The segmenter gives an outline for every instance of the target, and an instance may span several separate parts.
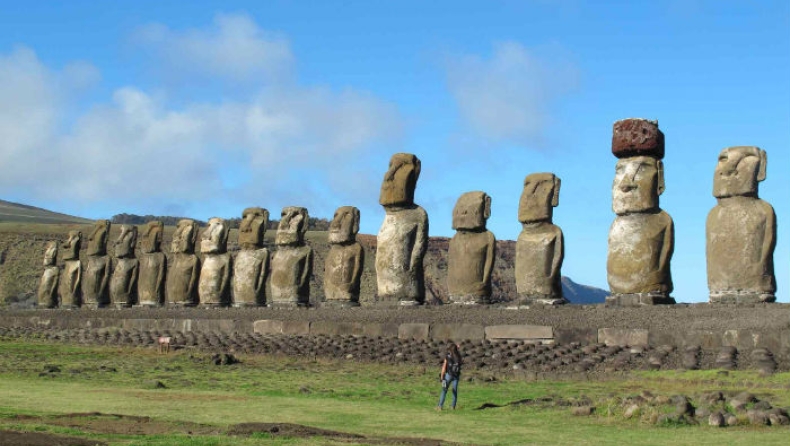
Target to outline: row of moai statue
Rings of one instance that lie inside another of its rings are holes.
[[[139,261],[134,256],[137,227],[124,225],[116,245],[116,258],[112,263],[106,255],[107,220],[98,221],[88,240],[87,264],[83,270],[79,258],[79,232],[71,232],[65,247],[63,273],[55,264],[58,244],[50,243],[45,254],[45,270],[39,291],[39,304],[48,308],[57,304],[67,308],[78,305],[80,286],[83,306],[175,305],[294,306],[309,304],[313,254],[304,239],[309,214],[304,207],[287,207],[283,209],[275,241],[277,248],[272,257],[263,245],[263,235],[268,222],[268,211],[260,208],[245,209],[239,232],[240,251],[233,260],[227,250],[228,227],[224,220],[212,217],[203,233],[200,248],[204,256],[202,264],[194,251],[199,229],[193,220],[180,221],[173,239],[171,266],[160,249],[163,227],[159,221],[146,225]],[[664,192],[664,136],[656,121],[632,118],[614,122],[611,152],[618,158],[612,190],[612,208],[616,216],[609,231],[607,269],[610,292],[606,304],[620,306],[674,304],[670,264],[674,248],[673,218],[659,206],[659,196]],[[757,147],[730,147],[721,152],[714,176],[714,195],[718,202],[708,216],[706,231],[709,290],[711,303],[750,303],[775,301],[776,286],[773,269],[776,229],[774,208],[758,198],[758,182],[765,180],[766,153]],[[376,256],[377,304],[408,306],[424,304],[425,291],[423,263],[428,241],[428,215],[413,199],[421,168],[420,160],[413,154],[401,153],[393,155],[382,183],[379,201],[387,214],[378,234]],[[533,173],[525,177],[517,214],[522,230],[516,243],[515,276],[519,304],[562,305],[561,268],[564,256],[563,232],[553,221],[553,208],[559,205],[560,179],[551,173]],[[452,224],[456,233],[449,243],[447,286],[451,303],[469,305],[491,302],[491,282],[496,250],[496,237],[486,229],[492,198],[482,191],[461,194],[454,208]],[[358,208],[346,206],[337,209],[327,236],[332,247],[325,260],[324,294],[327,305],[358,306],[364,251],[356,240],[360,216]],[[271,296],[263,296],[269,270]],[[103,295],[109,280],[109,298]]]

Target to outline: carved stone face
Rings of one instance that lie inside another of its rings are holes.
[[[300,244],[304,242],[304,235],[307,229],[309,216],[306,208],[300,207],[294,207],[293,206],[283,208],[275,240],[276,245],[285,245]]]
[[[160,251],[164,228],[163,222],[159,221],[151,221],[146,224],[142,237],[141,246],[141,251],[145,253],[152,253]]]
[[[651,211],[659,207],[659,195],[664,191],[663,168],[662,162],[651,157],[642,156],[620,159],[617,163],[615,177],[612,188],[613,204],[613,211],[619,215]]]
[[[58,245],[56,241],[49,241],[46,246],[46,249],[44,255],[43,266],[53,266],[56,264],[58,252]]]
[[[388,170],[384,177],[381,188],[380,195],[380,204],[383,206],[395,206],[412,205],[414,202],[414,195],[421,168],[420,160],[414,154],[400,153],[393,155],[390,161]]]
[[[255,249],[261,247],[263,243],[265,231],[269,220],[269,212],[265,209],[257,207],[252,207],[244,210],[242,216],[239,229],[239,243],[243,249]]]
[[[726,148],[720,153],[714,176],[713,195],[717,198],[723,198],[733,196],[752,196],[757,197],[758,191],[758,182],[763,181],[766,175],[767,156],[765,152],[757,147],[745,146]]]
[[[115,255],[119,258],[125,258],[134,257],[134,250],[138,234],[137,226],[133,225],[122,225],[120,234],[115,244]]]
[[[452,227],[456,230],[484,230],[486,227],[486,221],[490,215],[491,197],[485,193],[480,191],[475,191],[462,194],[457,201],[453,211]]]
[[[78,260],[82,234],[80,231],[69,231],[67,242],[63,245],[64,251],[63,260]]]
[[[189,219],[183,219],[178,222],[176,230],[174,234],[171,246],[171,251],[179,253],[193,253],[197,239],[198,229],[197,223],[193,220]]]
[[[328,238],[329,243],[348,243],[356,240],[356,236],[359,230],[360,214],[359,209],[353,206],[342,206],[336,210],[332,221],[330,224]]]
[[[527,176],[524,181],[524,186],[519,203],[518,218],[521,223],[537,222],[544,221],[551,222],[553,217],[553,208],[559,205],[559,196],[561,183],[560,179],[551,173],[535,173]]]
[[[227,242],[229,229],[225,219],[214,217],[208,221],[208,226],[204,231],[202,235],[201,246],[201,252],[207,254],[225,253],[227,249]]]
[[[92,256],[101,256],[106,255],[107,249],[107,240],[110,229],[110,220],[97,220],[94,224],[94,226],[88,240],[88,244],[87,255]]]

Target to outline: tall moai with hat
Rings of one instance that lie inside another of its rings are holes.
[[[181,306],[188,307],[197,305],[198,301],[197,292],[197,287],[201,263],[199,258],[194,252],[197,241],[199,228],[196,222],[190,219],[183,219],[178,222],[171,244],[172,257],[168,264],[166,283],[166,302],[168,306]]]
[[[773,255],[776,243],[776,216],[772,206],[758,197],[758,184],[766,178],[767,156],[764,150],[751,146],[739,146],[725,149],[720,153],[714,175],[713,194],[718,203],[708,214],[706,229],[707,276],[711,303],[758,303],[775,301],[776,283],[774,273]]]
[[[269,264],[269,250],[263,246],[265,233],[269,220],[269,211],[259,207],[251,207],[243,210],[239,230],[239,236],[238,240],[241,250],[237,253],[233,262],[232,293],[232,303],[234,307],[252,307],[265,305],[265,287]]]
[[[129,307],[136,303],[137,299],[137,283],[139,271],[139,262],[135,255],[135,250],[138,233],[138,228],[134,225],[122,225],[120,234],[115,244],[115,254],[109,288],[111,303],[117,308]]]
[[[450,303],[465,305],[488,304],[492,293],[491,279],[496,253],[496,240],[494,234],[486,229],[486,224],[491,212],[491,197],[483,191],[474,191],[462,194],[457,201],[453,211],[452,226],[456,233],[449,242],[447,283]]]
[[[104,307],[109,304],[109,296],[108,289],[111,267],[111,260],[107,253],[107,242],[111,225],[110,220],[97,220],[88,238],[87,258],[82,278],[82,306],[93,309]]]
[[[674,231],[673,220],[659,205],[659,197],[664,190],[663,160],[665,147],[664,134],[658,129],[658,122],[644,119],[632,118],[614,122],[611,152],[618,158],[612,190],[612,208],[616,215],[609,231],[607,269],[610,294],[606,299],[607,305],[624,306],[671,304],[676,302],[669,296],[673,289],[670,267],[674,246]]]
[[[161,250],[161,245],[163,238],[164,226],[162,221],[149,221],[144,228],[140,245],[141,253],[139,257],[138,292],[138,305],[142,307],[154,307],[163,305],[165,301],[165,281],[167,269],[167,258]]]
[[[224,219],[217,217],[209,219],[207,228],[203,232],[201,242],[201,250],[203,258],[198,287],[198,292],[201,305],[205,307],[217,307],[230,305],[230,280],[232,264],[231,257],[227,250],[227,243],[229,232],[229,226]]]
[[[271,297],[270,306],[283,307],[303,307],[309,305],[310,291],[310,279],[312,275],[313,261],[313,249],[305,243],[305,234],[307,230],[309,218],[307,209],[303,207],[290,206],[282,209],[280,221],[275,239],[277,249],[272,256],[271,265]]]
[[[44,269],[37,292],[37,307],[46,309],[58,307],[58,299],[57,295],[59,278],[60,274],[60,269],[57,265],[58,245],[57,241],[51,241],[47,243],[43,261]]]
[[[60,275],[58,290],[61,308],[68,309],[78,308],[81,304],[81,288],[82,270],[80,258],[80,248],[82,236],[81,231],[69,231],[67,240],[63,246],[63,270]]]
[[[361,244],[356,240],[360,222],[360,210],[353,206],[341,206],[336,210],[332,221],[329,226],[328,237],[330,248],[325,259],[324,286],[324,305],[338,307],[351,307],[359,305],[360,285],[364,262],[364,251]]]

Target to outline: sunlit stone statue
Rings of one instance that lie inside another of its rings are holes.
[[[612,152],[618,159],[612,190],[614,211],[617,215],[609,231],[607,268],[610,293],[606,300],[606,304],[625,306],[675,303],[670,294],[673,288],[670,270],[670,262],[674,247],[674,230],[672,218],[659,207],[659,196],[664,190],[663,159],[664,151],[664,135],[658,128],[658,122],[642,119],[627,119],[615,122],[613,129]]]
[[[197,306],[197,285],[200,272],[200,260],[194,251],[198,236],[198,226],[196,222],[190,219],[183,219],[178,222],[171,246],[172,257],[168,263],[166,285],[166,300],[168,305],[177,306]]]
[[[110,283],[110,299],[113,305],[117,308],[129,307],[136,303],[137,295],[137,281],[139,268],[139,264],[138,260],[135,256],[135,249],[138,233],[138,228],[134,225],[122,225],[120,234],[115,244],[115,258]]]
[[[110,276],[111,260],[107,253],[107,240],[109,235],[111,224],[109,220],[97,220],[94,224],[93,230],[88,238],[88,244],[86,264],[83,274],[82,281],[82,306],[94,309],[104,307],[109,304],[108,284]]]
[[[490,215],[491,207],[491,197],[484,192],[475,191],[465,193],[459,197],[453,210],[452,226],[456,233],[449,242],[447,283],[450,302],[457,304],[482,304],[489,303],[491,295],[491,276],[495,260],[496,246],[496,240],[493,234],[486,229],[486,222]]]
[[[63,246],[63,257],[64,263],[63,270],[60,276],[58,293],[60,297],[60,304],[61,308],[68,309],[78,308],[81,304],[81,285],[82,269],[79,255],[82,235],[81,231],[70,231],[67,240]]]
[[[325,298],[325,305],[342,307],[359,305],[360,283],[364,262],[364,251],[360,243],[356,241],[356,236],[359,230],[360,212],[358,208],[351,206],[341,206],[335,212],[334,217],[329,227],[328,240],[331,246],[325,260],[324,286]]]
[[[272,257],[271,264],[271,305],[289,307],[309,305],[310,287],[310,281],[313,265],[313,251],[311,247],[305,244],[304,236],[306,232],[309,218],[307,209],[300,207],[284,207],[282,213],[275,240],[277,248]]]
[[[37,294],[37,304],[38,308],[55,308],[58,304],[58,285],[60,273],[60,269],[57,265],[58,245],[57,241],[51,241],[47,243],[43,261],[44,269],[38,289]]]
[[[258,207],[244,209],[239,229],[239,243],[241,250],[236,254],[233,264],[233,275],[232,279],[233,307],[248,307],[265,305],[265,286],[268,272],[269,252],[263,245],[265,232],[269,219],[269,214],[268,210]]]
[[[139,259],[138,300],[139,306],[152,307],[163,305],[165,301],[165,280],[167,268],[167,259],[161,248],[164,230],[163,221],[150,221],[145,225],[140,245],[141,251]]]
[[[414,203],[414,194],[421,167],[420,161],[414,154],[396,153],[391,159],[382,183],[379,202],[384,207],[386,215],[377,237],[376,269],[379,302],[383,304],[418,305],[424,303],[425,295],[423,260],[427,249],[428,239],[428,216],[424,209]]]
[[[706,229],[707,253],[707,274],[711,303],[745,303],[774,302],[776,287],[774,272],[773,257],[776,241],[776,218],[772,205],[758,198],[758,183],[766,178],[767,153],[757,147],[743,146],[724,149],[720,154],[714,177],[713,194],[719,203],[708,214]]]
[[[515,272],[516,284],[520,303],[536,303],[554,305],[567,303],[563,296],[561,282],[561,269],[564,257],[564,241],[562,229],[553,224],[553,208],[558,206],[561,180],[552,173],[536,173],[526,176],[523,189],[519,202],[518,219],[522,224],[522,230],[518,238],[516,246]]]
[[[208,226],[203,233],[201,243],[201,252],[204,253],[198,288],[200,304],[207,307],[216,307],[230,305],[230,277],[232,269],[231,255],[227,251],[227,244],[229,229],[227,222],[221,218],[215,217],[208,220]]]

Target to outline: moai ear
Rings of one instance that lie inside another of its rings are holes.
[[[559,177],[554,176],[554,187],[552,201],[551,203],[552,207],[557,207],[559,203],[559,197],[560,193],[561,181]]]
[[[360,220],[360,210],[357,208],[353,208],[353,217],[354,221],[352,229],[352,233],[356,234],[357,233],[359,232]]]
[[[665,188],[664,174],[663,163],[661,160],[656,160],[657,178],[657,194],[660,195],[664,192]]]
[[[487,194],[485,194],[484,203],[484,214],[483,212],[484,219],[488,219],[490,217],[491,213],[491,198],[492,197]]]
[[[765,180],[766,176],[767,159],[767,155],[765,151],[761,149],[758,149],[759,155],[760,163],[758,171],[757,180],[759,182]]]

